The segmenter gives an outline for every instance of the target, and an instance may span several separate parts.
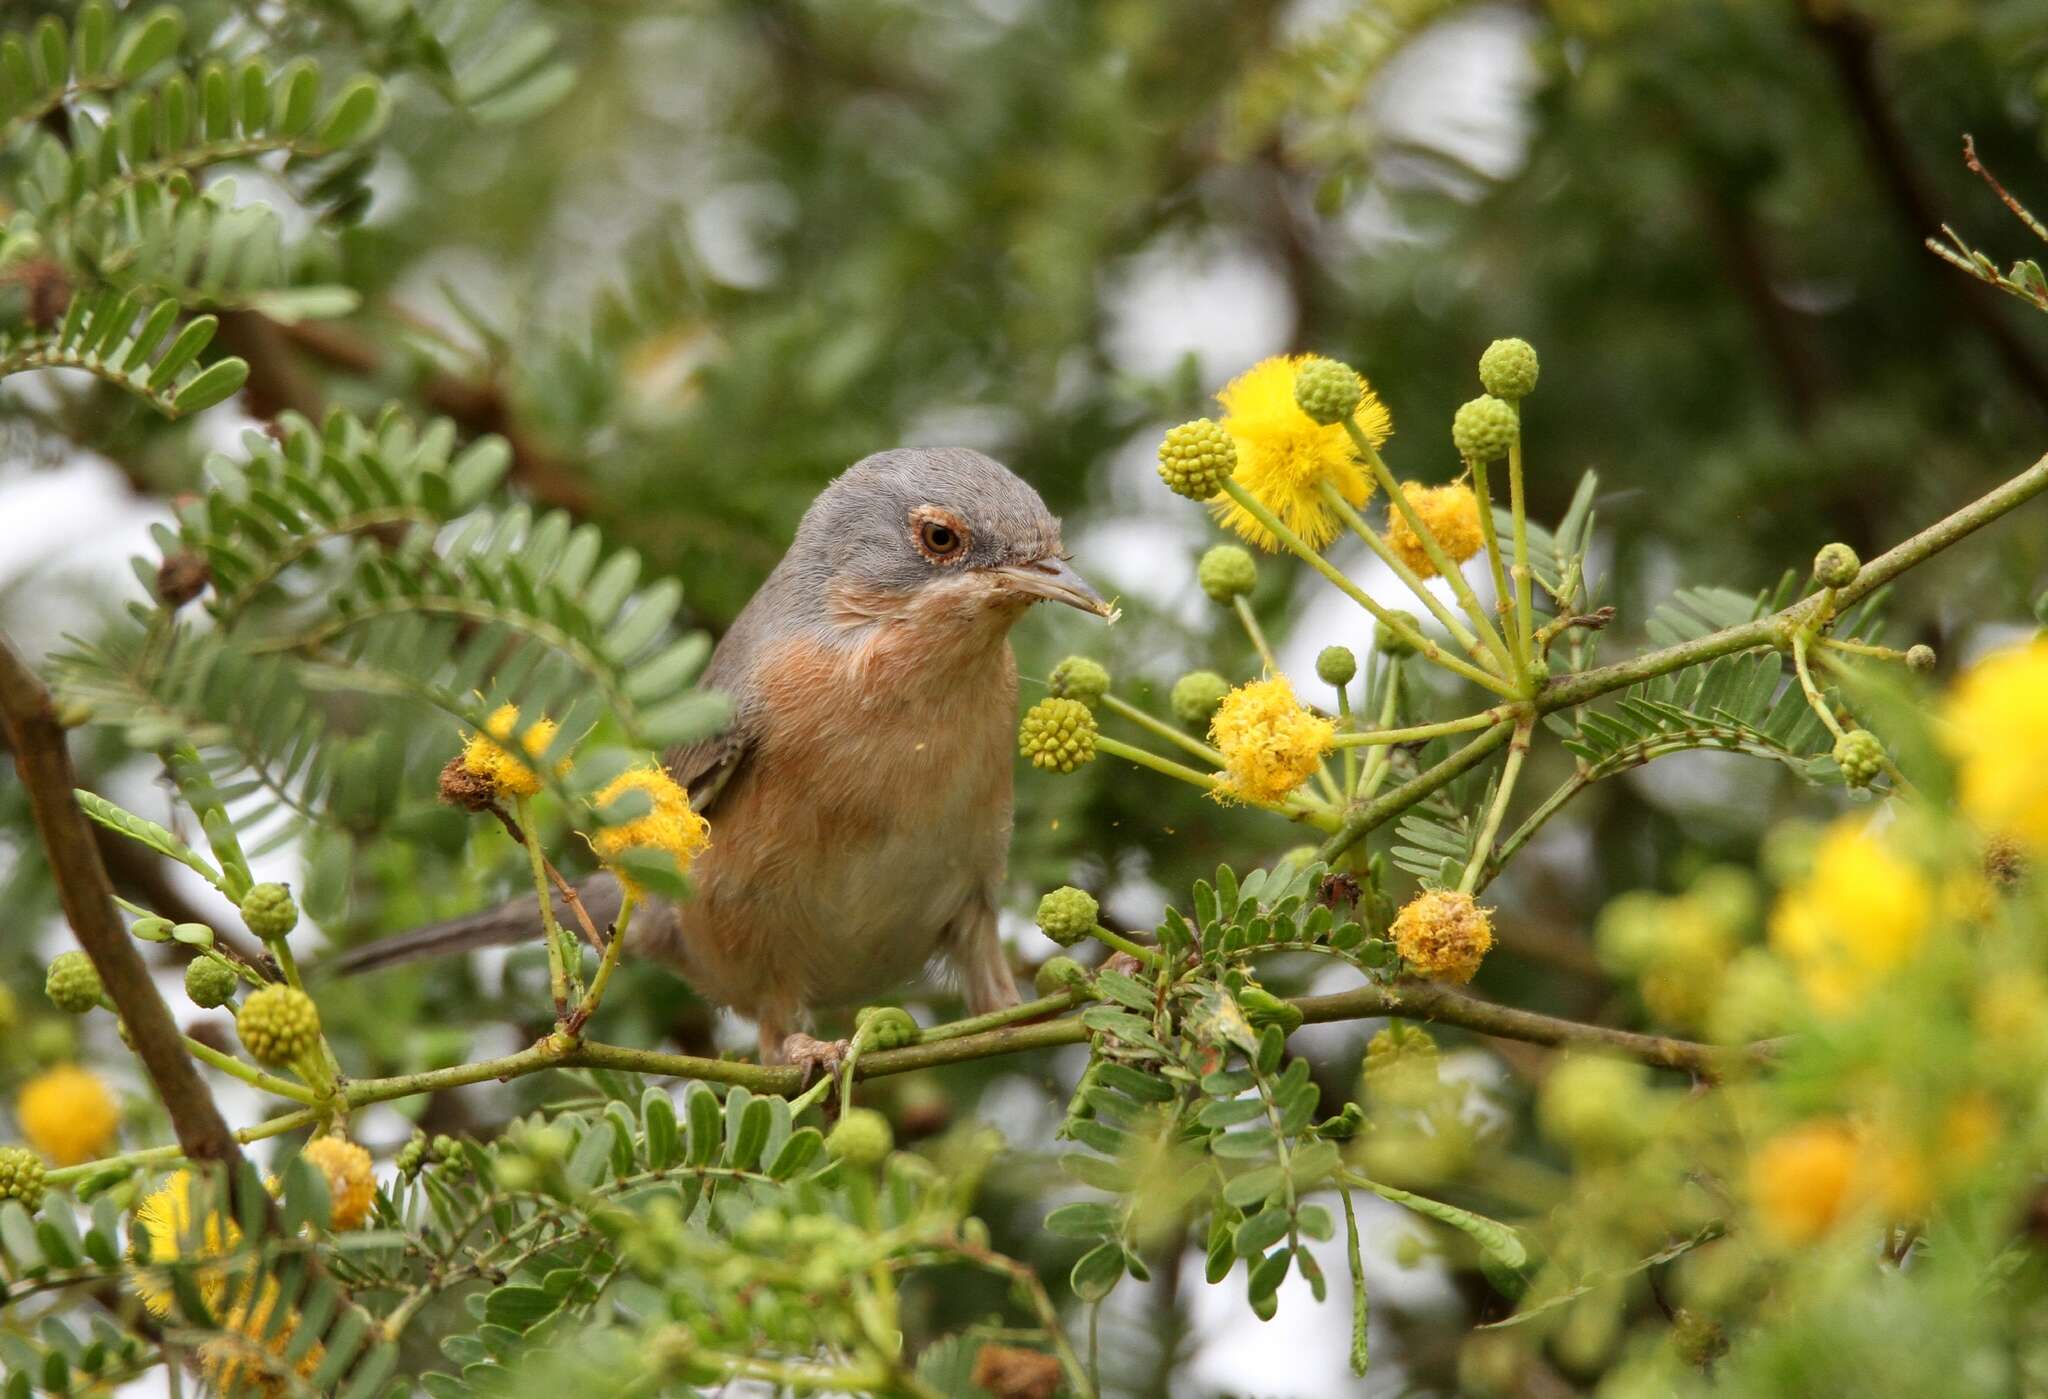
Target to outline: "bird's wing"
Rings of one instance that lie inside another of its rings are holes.
[[[752,745],[748,726],[744,717],[736,717],[732,725],[720,735],[669,750],[665,762],[671,775],[688,793],[692,807],[701,815],[709,815],[718,799],[742,765]]]

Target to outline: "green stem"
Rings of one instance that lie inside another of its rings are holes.
[[[1219,751],[1148,713],[1112,695],[1106,694],[1099,700],[1102,706],[1117,715],[1180,747],[1192,755],[1219,768],[1224,759]]]
[[[1816,647],[1896,662],[1904,662],[1907,654],[1895,648],[1820,635],[1813,638]]]
[[[1487,867],[1490,851],[1499,831],[1532,738],[1534,719],[1532,714],[1520,720],[1516,726],[1497,789],[1459,884],[1459,893],[1472,894],[1482,871]]]
[[[561,930],[554,915],[552,892],[547,881],[529,798],[519,795],[515,800],[515,813],[529,862],[531,876],[538,899],[548,960],[550,991],[558,1024],[566,1020],[571,999],[570,978]]]
[[[1225,478],[1222,489],[1304,561],[1414,649],[1439,666],[1505,696],[1513,697],[1513,687],[1506,681],[1448,653],[1420,633],[1407,620],[1378,603],[1283,524],[1271,511],[1234,479]]]
[[[1081,1003],[1086,997],[1074,991],[1064,991],[1009,1007],[947,1023],[923,1032],[919,1042],[931,1042],[957,1038],[1013,1024],[1027,1022],[1058,1014]]]
[[[1145,946],[1098,924],[1091,931],[1091,935],[1114,950],[1128,954],[1147,965],[1157,965],[1160,955],[1157,949]]]
[[[1422,603],[1474,660],[1508,670],[1507,655],[1496,636],[1484,644],[1428,586],[1387,542],[1331,484],[1324,482],[1320,488],[1324,500],[1339,517]]]
[[[1517,712],[1513,707],[1501,706],[1457,719],[1398,729],[1376,729],[1339,734],[1334,741],[1338,747],[1347,749],[1411,743],[1485,728],[1511,717]]]
[[[108,1171],[179,1163],[186,1159],[183,1148],[174,1143],[161,1146],[145,1148],[72,1166],[50,1170],[45,1178],[47,1184],[58,1187]],[[319,1114],[314,1108],[301,1108],[252,1126],[234,1130],[231,1134],[239,1144],[245,1145],[312,1125],[318,1120]]]
[[[1517,416],[1518,430],[1509,454],[1511,509],[1515,552],[1514,575],[1516,620],[1515,631],[1518,654],[1525,676],[1528,672],[1534,630],[1531,581],[1532,573],[1527,533],[1520,406],[1518,402],[1513,404]]]
[[[1280,668],[1273,652],[1245,597],[1240,594],[1232,597],[1233,608],[1268,673],[1279,675]]]
[[[1354,799],[1370,800],[1378,791],[1391,767],[1392,746],[1377,746],[1369,753],[1358,792],[1354,793]],[[1402,672],[1398,659],[1382,654],[1382,662],[1388,667],[1387,681],[1379,718],[1378,728],[1383,731],[1391,729],[1397,716]]]
[[[1486,609],[1479,601],[1459,567],[1449,556],[1426,523],[1415,510],[1370,441],[1354,422],[1347,422],[1345,426],[1381,488],[1387,495],[1390,509],[1398,511],[1423,548],[1425,554],[1450,587],[1488,647],[1505,663],[1510,660],[1510,654]]]
[[[190,1036],[184,1036],[184,1043],[193,1057],[262,1091],[308,1106],[314,1105],[320,1098],[310,1089],[266,1072],[215,1049]]]
[[[1845,736],[1844,731],[1821,695],[1811,676],[1807,658],[1808,634],[1802,629],[1793,633],[1792,650],[1798,679],[1807,702],[1837,741]]]
[[[1213,774],[1201,772],[1114,739],[1098,735],[1096,745],[1098,752],[1123,759],[1213,793],[1228,786],[1224,779]],[[1308,802],[1299,797],[1290,797],[1286,803],[1274,804],[1246,800],[1249,804],[1322,827],[1332,816],[1329,808]]]
[[[1469,744],[1382,796],[1349,808],[1336,829],[1317,850],[1317,859],[1331,862],[1369,832],[1464,773],[1509,739],[1514,726],[1504,721],[1483,732]]]
[[[609,982],[621,958],[630,918],[636,906],[632,890],[628,887],[589,989],[566,1027],[572,1034],[579,1033],[598,1009]]]
[[[1482,537],[1499,606],[1506,609],[1513,595],[1498,538],[1486,462],[1467,458],[1467,465],[1472,474],[1479,507],[1479,515]],[[1514,674],[1525,680],[1528,673],[1528,659],[1523,637],[1518,633],[1511,635]]]
[[[1355,798],[1358,785],[1358,762],[1357,755],[1352,746],[1344,745],[1341,750],[1341,757],[1343,773],[1343,795],[1346,801]],[[1348,733],[1351,729],[1353,718],[1347,686],[1337,686],[1336,690],[1341,729]]]

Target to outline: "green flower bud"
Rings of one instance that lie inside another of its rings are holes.
[[[1176,718],[1184,724],[1206,726],[1231,688],[1224,678],[1212,671],[1202,670],[1183,675],[1173,686],[1170,696],[1170,706]]]
[[[460,1159],[463,1155],[460,1143],[449,1134],[437,1134],[431,1141],[431,1154],[437,1163],[446,1164]]]
[[[1237,465],[1235,444],[1227,432],[1212,420],[1204,418],[1178,425],[1167,432],[1160,445],[1158,471],[1163,482],[1176,493],[1193,500],[1204,501],[1218,494],[1224,480],[1233,474]]]
[[[33,1021],[29,1027],[28,1046],[31,1059],[40,1065],[49,1065],[75,1059],[77,1051],[76,1038],[71,1021],[47,1017]]]
[[[1438,1047],[1432,1035],[1416,1026],[1395,1024],[1381,1030],[1369,1040],[1363,1064],[1364,1073],[1370,1080],[1405,1064],[1435,1064],[1438,1056]]]
[[[1069,656],[1058,663],[1049,676],[1048,687],[1052,696],[1075,699],[1091,706],[1106,694],[1111,684],[1110,672],[1099,662],[1080,656]]]
[[[877,1110],[856,1107],[846,1111],[825,1141],[828,1154],[855,1167],[869,1168],[882,1164],[893,1148],[893,1132],[887,1119]]]
[[[643,1357],[649,1370],[662,1377],[679,1380],[689,1378],[693,1371],[693,1359],[698,1346],[697,1334],[689,1327],[678,1322],[656,1328],[643,1343]]]
[[[1037,909],[1036,921],[1039,928],[1054,941],[1064,947],[1070,947],[1090,936],[1098,921],[1099,905],[1096,899],[1085,891],[1071,886],[1063,886],[1044,895]]]
[[[1317,357],[1308,360],[1297,370],[1294,387],[1297,404],[1312,421],[1322,425],[1338,424],[1354,415],[1362,397],[1362,387],[1358,374],[1348,366],[1331,359]]]
[[[1886,758],[1885,750],[1875,735],[1864,729],[1849,730],[1834,746],[1832,756],[1850,788],[1867,788],[1884,770]]]
[[[1592,1056],[1568,1056],[1551,1071],[1542,1088],[1537,1111],[1538,1124],[1549,1138],[1579,1153],[1597,1155],[1625,1154],[1641,1146],[1651,1131],[1652,1093],[1642,1066],[1612,1058]]]
[[[1323,649],[1317,657],[1316,666],[1318,677],[1327,683],[1340,689],[1348,685],[1355,676],[1358,668],[1355,654],[1348,648],[1341,646],[1331,646]]]
[[[30,1213],[38,1209],[46,1193],[44,1164],[39,1156],[27,1147],[0,1147],[0,1200],[18,1200]]]
[[[149,916],[137,920],[130,928],[131,934],[140,940],[157,943],[170,941],[174,925],[172,920],[156,916]]]
[[[1856,552],[1845,543],[1834,542],[1826,545],[1816,554],[1813,566],[1813,577],[1823,587],[1839,589],[1853,584],[1860,570],[1861,564]]]
[[[239,978],[232,967],[218,958],[211,956],[198,956],[187,965],[184,980],[186,994],[196,1006],[209,1009],[220,1007],[228,1002],[236,991]]]
[[[394,1158],[394,1164],[399,1173],[408,1181],[415,1179],[426,1162],[429,1145],[428,1139],[424,1131],[416,1130]]]
[[[1536,387],[1539,375],[1538,356],[1528,341],[1517,338],[1494,340],[1480,358],[1478,368],[1481,383],[1488,394],[1503,400],[1514,401],[1528,396]]]
[[[257,989],[244,1002],[237,1016],[237,1031],[244,1045],[259,1063],[272,1066],[285,1065],[312,1049],[320,1036],[320,1021],[316,1005],[304,992],[280,983]]]
[[[254,885],[241,901],[240,912],[251,932],[264,941],[279,941],[292,931],[298,920],[298,910],[287,887],[281,884],[268,882]]]
[[[1461,456],[1470,461],[1490,462],[1506,455],[1519,438],[1519,417],[1511,404],[1489,394],[1470,400],[1456,411],[1452,429],[1453,442]]]
[[[1925,644],[1916,644],[1909,648],[1906,654],[1906,663],[1910,671],[1919,674],[1929,674],[1935,669],[1937,662],[1936,653],[1932,647]]]
[[[97,970],[86,953],[74,949],[60,954],[48,965],[45,988],[49,1001],[58,1009],[72,1015],[83,1015],[96,1008],[103,993],[103,987]]]
[[[871,1006],[860,1008],[855,1017],[856,1028],[866,1032],[866,1043],[870,1048],[883,1049],[896,1048],[916,1043],[921,1035],[920,1027],[905,1009],[893,1006]]]
[[[1092,711],[1077,699],[1050,697],[1033,705],[1024,715],[1019,728],[1019,752],[1037,768],[1069,774],[1095,758],[1097,727]]]
[[[1375,646],[1383,653],[1396,659],[1416,654],[1416,649],[1398,633],[1381,621],[1375,624]],[[1416,634],[1420,635],[1420,625],[1414,615],[1406,611],[1394,610],[1389,614],[1404,623]]]
[[[1198,582],[1205,594],[1217,603],[1227,605],[1236,597],[1247,595],[1254,589],[1257,579],[1257,564],[1251,553],[1240,546],[1220,543],[1204,553],[1198,565]]]
[[[1405,1271],[1411,1270],[1418,1266],[1427,1255],[1426,1245],[1417,1235],[1404,1231],[1396,1241],[1394,1255],[1398,1267]]]
[[[1038,968],[1034,978],[1035,988],[1041,996],[1050,996],[1063,991],[1079,989],[1087,984],[1088,972],[1080,963],[1067,956],[1056,956],[1049,959]]]

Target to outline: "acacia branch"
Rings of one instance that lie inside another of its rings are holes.
[[[0,633],[0,713],[67,920],[92,961],[173,1124],[182,1153],[190,1159],[236,1166],[243,1160],[240,1147],[187,1054],[182,1034],[118,916],[109,879],[90,825],[73,796],[77,780],[49,692],[4,636]]]

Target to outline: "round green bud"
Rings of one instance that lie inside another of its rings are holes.
[[[1318,677],[1325,682],[1340,689],[1348,685],[1356,675],[1358,667],[1355,654],[1346,647],[1333,645],[1322,650],[1317,657],[1316,670]]]
[[[1416,654],[1416,648],[1399,633],[1384,622],[1377,622],[1375,626],[1374,642],[1377,649],[1393,658],[1400,658]],[[1420,625],[1413,613],[1394,609],[1389,615],[1404,624],[1417,635],[1421,634]]]
[[[1426,1245],[1417,1235],[1404,1231],[1396,1241],[1394,1255],[1397,1266],[1406,1271],[1411,1270],[1420,1265],[1427,1255]]]
[[[1537,1122],[1547,1137],[1577,1152],[1596,1155],[1624,1154],[1639,1147],[1649,1136],[1652,1098],[1645,1071],[1638,1065],[1613,1058],[1594,1056],[1568,1056],[1552,1070],[1543,1085],[1537,1107]]]
[[[230,965],[216,957],[202,955],[193,959],[187,966],[184,981],[186,995],[197,1006],[208,1009],[218,1008],[229,1001],[237,989],[238,976]]]
[[[1937,662],[1936,652],[1931,646],[1924,644],[1915,644],[1907,650],[1905,661],[1910,671],[1919,674],[1929,674],[1935,669]]]
[[[432,1157],[436,1162],[444,1164],[458,1160],[463,1154],[459,1141],[448,1134],[437,1134],[432,1140],[430,1149]]]
[[[855,1167],[868,1168],[882,1164],[893,1148],[893,1133],[887,1118],[874,1109],[856,1107],[846,1111],[825,1141],[828,1154]]]
[[[1461,456],[1469,461],[1490,462],[1506,455],[1519,438],[1519,418],[1512,404],[1489,394],[1470,400],[1456,411],[1452,429],[1453,442]]]
[[[1331,359],[1318,357],[1307,360],[1297,371],[1294,386],[1296,402],[1310,419],[1323,426],[1338,424],[1354,415],[1362,398],[1362,386],[1358,374],[1348,366]]]
[[[28,1048],[31,1059],[39,1065],[48,1065],[74,1059],[77,1052],[76,1036],[70,1021],[56,1018],[44,1017],[31,1022],[28,1034]]]
[[[1813,576],[1818,583],[1827,588],[1844,588],[1854,582],[1860,570],[1860,559],[1854,550],[1845,543],[1835,542],[1826,545],[1816,554],[1813,566]]]
[[[1099,902],[1085,891],[1071,886],[1064,886],[1044,894],[1036,912],[1036,924],[1049,938],[1064,947],[1071,947],[1089,936],[1097,924],[1099,913]]]
[[[1031,706],[1020,722],[1018,738],[1020,753],[1039,769],[1069,773],[1095,759],[1097,726],[1092,712],[1078,699],[1050,697]]]
[[[0,1200],[17,1200],[29,1211],[34,1212],[43,1201],[46,1191],[44,1163],[36,1153],[27,1147],[0,1147]]]
[[[1376,1033],[1369,1041],[1363,1063],[1363,1071],[1369,1078],[1379,1076],[1401,1065],[1414,1064],[1434,1065],[1438,1056],[1438,1047],[1433,1036],[1416,1026],[1391,1025]]]
[[[394,1164],[399,1173],[407,1180],[415,1179],[427,1160],[429,1140],[423,1131],[416,1130],[394,1158]]]
[[[1867,730],[1856,729],[1846,732],[1834,745],[1832,756],[1848,785],[1854,788],[1867,788],[1884,770],[1886,758],[1885,750],[1876,736]]]
[[[1173,686],[1170,696],[1170,706],[1176,718],[1185,724],[1206,726],[1231,687],[1225,679],[1213,671],[1201,670],[1183,675]]]
[[[1528,396],[1536,387],[1540,369],[1537,354],[1528,341],[1518,338],[1494,340],[1479,359],[1478,371],[1482,386],[1488,394],[1503,400],[1514,401]]]
[[[1198,582],[1204,593],[1214,601],[1227,605],[1236,597],[1247,595],[1254,589],[1257,579],[1257,564],[1251,553],[1242,547],[1231,544],[1219,544],[1204,552],[1198,566]]]
[[[1204,418],[1177,425],[1165,434],[1158,452],[1158,472],[1163,482],[1176,493],[1193,500],[1205,501],[1216,495],[1223,483],[1236,469],[1236,448],[1230,436],[1220,425],[1209,419]]]
[[[865,1042],[870,1048],[881,1049],[897,1048],[916,1043],[922,1034],[920,1028],[905,1009],[894,1006],[872,1006],[861,1008],[856,1015],[855,1022],[857,1030],[865,1032]]]
[[[285,1065],[311,1050],[320,1036],[320,1021],[316,1005],[304,992],[280,983],[262,987],[246,998],[237,1016],[237,1031],[244,1045],[259,1063],[272,1066]]]
[[[267,882],[254,885],[241,901],[240,912],[251,932],[264,941],[276,941],[288,935],[296,925],[299,916],[297,907],[287,887],[280,883]]]
[[[96,1008],[103,993],[103,987],[97,969],[84,951],[73,950],[62,953],[52,960],[47,970],[45,988],[47,997],[57,1009],[73,1015],[83,1015]]]
[[[1106,694],[1111,684],[1110,672],[1100,662],[1080,656],[1069,656],[1058,663],[1049,676],[1048,687],[1052,696],[1075,699],[1091,706]]]
[[[1089,980],[1087,970],[1074,959],[1064,956],[1054,956],[1039,966],[1034,977],[1035,988],[1041,996],[1050,996],[1063,991],[1079,989]]]

